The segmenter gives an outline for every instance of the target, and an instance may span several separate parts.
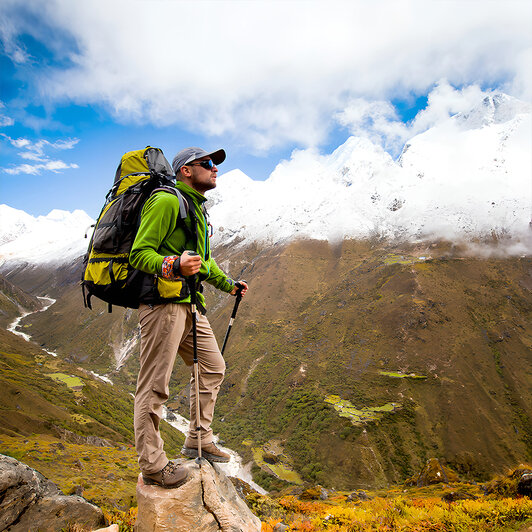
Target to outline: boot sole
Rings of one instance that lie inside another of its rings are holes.
[[[204,458],[210,462],[224,463],[228,463],[230,461],[230,457],[226,458],[220,457],[204,451],[202,451],[202,458]],[[198,458],[198,453],[197,449],[192,449],[182,448],[181,454],[189,458]]]

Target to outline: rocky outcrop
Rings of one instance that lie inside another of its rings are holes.
[[[166,489],[150,485],[145,485],[140,474],[137,486],[137,501],[138,505],[137,532],[188,532],[195,530],[206,532],[261,532],[261,520],[254,515],[239,496],[231,482],[219,468],[203,460],[200,468],[196,462],[190,460],[183,463],[188,470],[189,477],[185,484],[176,489]]]
[[[92,529],[101,527],[105,523],[102,511],[81,497],[77,496],[65,496],[54,483],[46,479],[43,475],[11,457],[0,455],[0,530],[6,530],[10,532],[55,532],[74,524]]]

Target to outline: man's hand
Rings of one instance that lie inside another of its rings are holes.
[[[248,289],[248,286],[246,282],[244,281],[238,281],[239,284],[242,285],[241,294],[243,296],[245,295]],[[236,285],[230,293],[232,295],[236,295],[237,291],[238,293],[239,287],[237,286]]]
[[[187,250],[183,252],[180,258],[180,262],[179,266],[180,272],[182,276],[186,277],[197,274],[199,272],[201,265],[201,257],[196,253],[192,251]]]

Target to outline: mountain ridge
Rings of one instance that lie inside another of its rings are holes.
[[[247,245],[253,242],[277,243],[303,238],[337,241],[347,238],[383,238],[408,242],[438,238],[468,240],[496,237],[521,242],[521,250],[532,251],[532,234],[530,227],[532,200],[530,147],[532,143],[532,106],[501,93],[486,96],[471,112],[452,116],[409,140],[396,161],[380,146],[365,138],[350,137],[330,154],[321,155],[316,150],[295,150],[289,160],[281,161],[266,181],[254,181],[238,169],[219,175],[217,188],[208,194],[209,212],[216,229],[212,244],[229,243]],[[84,254],[88,243],[83,237],[94,221],[83,211],[68,212],[55,210],[45,216],[36,217],[0,204],[0,271],[6,272],[20,264],[64,264]]]

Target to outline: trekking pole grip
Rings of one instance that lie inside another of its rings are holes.
[[[235,285],[237,288],[235,305],[234,306],[231,317],[233,320],[236,316],[236,315],[240,302],[242,299],[242,290],[244,289],[244,285],[240,282],[236,282]],[[247,281],[242,281],[245,282]]]

